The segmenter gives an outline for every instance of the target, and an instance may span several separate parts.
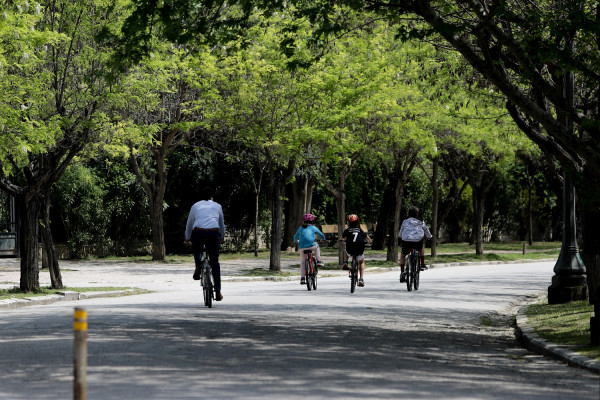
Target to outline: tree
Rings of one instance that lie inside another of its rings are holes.
[[[26,292],[39,289],[38,249],[39,223],[52,185],[60,178],[76,155],[105,131],[106,119],[101,109],[108,101],[109,87],[103,76],[103,66],[109,51],[92,40],[99,26],[114,22],[112,14],[102,10],[96,1],[59,1],[47,3],[43,6],[23,1],[14,2],[9,6],[4,6],[5,16],[0,23],[0,40],[5,51],[0,59],[3,78],[0,83],[3,96],[0,100],[0,113],[3,119],[0,130],[0,188],[16,196],[20,204],[21,236],[21,272],[20,289]]]
[[[122,97],[119,109],[122,121],[119,126],[124,133],[129,150],[128,156],[134,173],[147,194],[152,226],[152,258],[156,261],[164,261],[166,253],[163,223],[163,211],[166,205],[164,200],[168,173],[168,157],[180,146],[186,143],[195,132],[205,131],[216,96],[214,86],[219,76],[215,58],[204,48],[175,47],[168,44],[154,42],[154,52],[142,63],[129,71],[122,83]]]
[[[292,179],[301,148],[293,135],[295,114],[298,103],[303,102],[304,98],[298,95],[298,87],[304,78],[303,74],[289,71],[285,66],[275,45],[279,28],[275,21],[283,21],[282,16],[273,21],[266,20],[257,15],[255,26],[246,33],[250,43],[244,52],[236,52],[223,59],[220,65],[225,72],[228,79],[220,86],[223,101],[218,108],[216,119],[219,123],[236,131],[237,138],[248,151],[242,153],[246,160],[255,164],[257,173],[253,176],[255,191],[256,217],[258,213],[258,203],[263,177],[268,181],[271,216],[270,247],[270,270],[280,270],[283,227],[283,213],[286,185]]]

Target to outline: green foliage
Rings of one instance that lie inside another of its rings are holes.
[[[96,176],[96,180],[104,191],[103,204],[106,213],[108,213],[109,221],[108,232],[109,236],[114,242],[115,246],[121,246],[132,241],[147,239],[150,235],[150,219],[147,198],[135,177],[128,169],[127,164],[116,162],[111,164],[100,162],[93,165],[93,172]],[[115,248],[115,253],[120,254],[119,248]]]
[[[405,189],[404,197],[402,205],[401,220],[402,220],[408,217],[408,211],[409,207],[414,206],[418,207],[420,211],[420,218],[427,222],[428,226],[431,227],[432,216],[431,212],[432,196],[430,184],[428,179],[421,169],[415,169],[411,175],[408,183]]]
[[[106,192],[101,186],[99,181],[90,169],[82,165],[73,165],[63,176],[60,181],[56,183],[54,193],[54,203],[66,231],[67,237],[66,243],[70,252],[76,257],[82,257],[89,248],[99,249],[111,246],[111,240],[108,233],[110,218],[109,210],[104,206],[104,199]]]
[[[51,224],[55,241],[66,243],[71,254],[75,257],[81,257],[93,254],[119,254],[133,242],[148,239],[150,231],[150,224],[147,201],[144,193],[132,173],[128,171],[127,166],[121,163],[104,164],[100,163],[76,164],[69,168],[54,188],[51,215]]]

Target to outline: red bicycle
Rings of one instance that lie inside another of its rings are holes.
[[[317,288],[317,267],[315,259],[313,257],[312,250],[308,249],[303,251],[306,255],[305,266],[305,273],[307,290],[310,291],[313,289],[316,290]]]

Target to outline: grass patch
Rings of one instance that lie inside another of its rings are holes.
[[[513,261],[538,260],[552,258],[557,259],[560,252],[560,250],[547,250],[542,252],[528,253],[524,255],[520,253],[502,253],[486,252],[482,255],[478,256],[473,253],[439,254],[439,251],[436,258],[430,258],[426,252],[426,263],[444,263],[467,262],[506,262]]]
[[[365,262],[366,269],[367,268],[371,267],[388,268],[395,268],[399,267],[399,263],[390,262],[380,259],[368,259],[368,255],[366,255]]]
[[[149,291],[130,287],[95,287],[75,288],[53,289],[49,287],[43,287],[35,291],[24,293],[19,288],[7,289],[0,289],[0,300],[9,299],[19,299],[37,297],[56,294],[59,292],[69,291],[80,292],[105,292],[134,289],[133,294],[149,293]]]
[[[522,252],[524,242],[518,241],[508,241],[504,242],[493,242],[483,243],[484,252],[489,251],[515,251]],[[451,253],[457,252],[462,253],[470,252],[474,253],[475,249],[474,246],[467,243],[443,243],[438,245],[437,251],[442,253],[446,252]],[[561,246],[561,242],[534,242],[532,245],[526,244],[526,252],[532,252],[548,250],[560,250]]]
[[[243,274],[243,276],[269,277],[290,277],[298,274],[290,271],[273,271],[268,269],[256,268]]]
[[[553,343],[570,348],[575,351],[586,356],[600,361],[600,347],[590,345],[590,319],[593,315],[593,305],[590,305],[588,301],[576,301],[563,304],[547,304],[547,299],[543,299],[538,303],[530,305],[527,310],[527,315],[530,325],[540,337]]]
[[[484,256],[475,256],[475,247],[466,243],[443,243],[438,245],[435,262],[446,262],[509,261],[551,258],[559,257],[561,242],[535,242],[532,246],[527,245],[527,251],[525,255],[522,254],[523,242],[491,242],[484,244]],[[256,257],[253,251],[249,252],[220,253],[220,260],[268,259],[271,255],[268,249],[260,249]],[[95,258],[91,257],[84,260],[90,261],[97,260],[146,263],[153,262],[150,255],[143,256]],[[193,256],[189,254],[168,254],[164,262],[174,264],[186,264],[193,263]],[[338,248],[321,245],[320,251],[322,256],[338,256]],[[386,255],[388,250],[372,250],[368,247],[365,252],[365,256],[374,255]],[[298,253],[281,251],[281,259],[298,259]],[[426,247],[426,256],[430,255],[430,249]]]

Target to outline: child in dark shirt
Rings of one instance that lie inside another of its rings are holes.
[[[366,243],[372,243],[371,239],[360,227],[359,222],[359,218],[355,213],[348,216],[348,228],[345,229],[340,240],[346,242],[344,257],[344,263],[343,270],[349,270],[347,260],[355,255],[359,265],[359,277],[358,286],[364,287],[364,251]]]

